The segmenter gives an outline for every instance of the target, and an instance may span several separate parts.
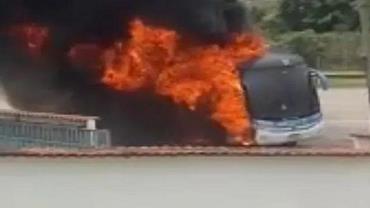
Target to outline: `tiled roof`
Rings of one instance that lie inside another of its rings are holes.
[[[50,113],[36,112],[32,112],[13,110],[0,110],[0,119],[15,119],[26,122],[44,122],[51,123],[55,122],[60,123],[73,124],[84,125],[87,121],[92,120],[97,120],[100,118],[98,117],[92,116],[70,115],[66,115]]]
[[[90,119],[97,119],[100,117],[92,116],[73,115],[67,115],[51,113],[37,112],[33,112],[14,110],[0,110],[0,115],[17,115],[27,117],[38,117],[54,119],[60,119],[82,121],[86,121]]]
[[[257,156],[255,157],[264,156],[268,157],[275,156],[333,156],[338,157],[361,156],[370,156],[370,149],[361,148],[335,147],[254,147],[177,147],[163,146],[161,147],[122,147],[109,149],[93,150],[72,151],[45,149],[30,149],[13,152],[0,152],[0,156],[21,157],[38,157],[65,158],[96,158],[119,157],[127,158],[128,157],[148,157],[165,156],[169,157],[182,156]]]

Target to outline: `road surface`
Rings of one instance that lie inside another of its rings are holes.
[[[350,89],[332,89],[328,91],[319,92],[326,125],[320,138],[319,139],[303,143],[309,145],[347,145],[352,144],[356,146],[368,145],[370,149],[370,137],[368,140],[355,138],[354,135],[365,136],[370,134],[370,117],[369,106],[367,102],[367,92],[365,88],[352,88]]]

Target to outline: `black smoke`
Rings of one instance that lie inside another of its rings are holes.
[[[191,143],[191,139],[206,138],[212,138],[215,144],[223,144],[225,137],[225,132],[218,125],[207,119],[206,112],[190,112],[173,104],[168,100],[144,91],[137,93],[122,93],[110,89],[98,82],[99,74],[89,73],[94,70],[84,69],[71,65],[66,55],[75,44],[93,42],[103,47],[109,47],[116,41],[129,36],[128,27],[130,20],[138,17],[148,24],[170,27],[180,32],[183,36],[205,44],[213,42],[222,44],[228,41],[233,33],[239,33],[249,28],[247,10],[242,3],[236,0],[58,0],[0,0],[0,79],[13,105],[18,108],[23,110],[96,115],[102,118],[101,127],[112,131],[114,145],[143,145],[184,144]],[[6,31],[9,27],[24,23],[34,23],[47,27],[50,32],[48,42],[43,51],[44,56],[36,61],[30,57]]]

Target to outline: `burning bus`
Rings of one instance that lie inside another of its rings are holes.
[[[324,125],[317,88],[321,86],[324,90],[328,89],[328,79],[320,72],[307,66],[301,57],[297,55],[287,54],[268,54],[263,57],[255,61],[244,63],[242,66],[242,84],[244,88],[245,95],[248,99],[249,106],[249,110],[252,116],[254,128],[256,132],[255,139],[259,145],[271,145],[292,144],[307,139],[317,137]]]
[[[0,58],[0,77],[12,105],[21,110],[51,112],[66,114],[96,115],[102,119],[102,128],[111,130],[113,146],[182,145],[232,145],[281,144],[289,141],[266,130],[270,124],[283,127],[278,131],[294,126],[302,127],[304,131],[317,130],[321,123],[321,117],[314,81],[318,76],[317,72],[303,66],[303,62],[295,58],[276,59],[267,54],[263,38],[252,30],[246,6],[238,0],[138,0],[78,1],[26,0],[16,1],[0,0],[0,49],[3,54]],[[304,132],[295,131],[289,133],[288,138],[300,137]]]

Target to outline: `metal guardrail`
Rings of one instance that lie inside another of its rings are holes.
[[[357,79],[366,78],[366,76],[365,72],[356,71],[342,72],[337,72],[335,71],[331,72],[327,72],[325,71],[323,72],[327,77],[332,78],[355,78]]]
[[[37,124],[5,120],[0,120],[0,148],[10,149],[29,148],[36,147],[59,148],[77,149],[94,148],[103,148],[111,146],[110,139],[110,132],[107,130],[90,130],[79,128],[74,126],[45,124]]]

